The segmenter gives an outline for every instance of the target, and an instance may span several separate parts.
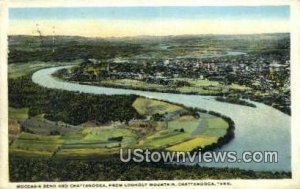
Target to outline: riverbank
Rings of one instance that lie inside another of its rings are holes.
[[[146,82],[137,80],[126,79],[120,80],[102,80],[97,82],[91,81],[75,81],[67,77],[62,74],[53,73],[54,77],[70,82],[74,82],[82,85],[99,86],[112,88],[129,89],[135,90],[155,92],[166,93],[181,94],[196,95],[202,95],[217,96],[216,100],[241,105],[255,108],[255,104],[242,100],[243,99],[248,99],[256,102],[263,103],[277,109],[285,114],[290,115],[290,108],[288,108],[284,105],[281,104],[281,101],[278,101],[278,97],[269,96],[264,94],[258,95],[260,91],[256,91],[251,92],[252,89],[242,86],[236,84],[232,84],[228,86],[223,86],[219,83],[215,81],[204,81],[206,80],[193,81],[192,83],[185,81],[180,83],[185,84],[182,86],[172,86],[156,84],[150,84]],[[235,95],[240,96],[242,99],[235,99],[231,98],[230,95]],[[198,82],[202,83],[200,86]],[[226,97],[222,99],[221,97]]]
[[[85,82],[80,82],[68,81],[84,85],[96,86],[120,89],[128,89],[144,91],[156,92],[163,93],[182,94],[193,95],[212,96],[216,96],[216,100],[218,101],[230,103],[255,108],[255,104],[247,102],[246,99],[260,103],[264,103],[264,104],[272,107],[288,115],[291,115],[290,109],[287,109],[277,104],[273,104],[272,99],[268,97],[263,97],[252,95],[247,94],[243,94],[243,93],[239,94],[243,100],[233,100],[228,97],[231,93],[229,92],[216,92],[218,91],[212,92],[183,92],[173,89],[166,89],[168,88],[162,89],[149,88],[141,87],[132,87],[120,85],[103,83],[101,84]],[[225,96],[225,98],[221,99],[221,98]]]
[[[229,143],[223,146],[221,150],[224,151],[235,151],[239,154],[241,154],[245,151],[277,151],[279,162],[275,164],[265,163],[233,163],[217,164],[213,163],[208,166],[215,167],[225,167],[246,169],[260,171],[290,171],[290,116],[286,115],[279,111],[269,106],[260,103],[252,102],[258,107],[254,108],[215,101],[215,97],[194,95],[176,94],[163,93],[122,89],[110,88],[95,86],[82,85],[75,83],[66,82],[52,77],[51,75],[58,70],[66,67],[59,67],[57,68],[53,68],[45,69],[35,72],[32,77],[33,82],[38,84],[47,88],[51,88],[70,91],[75,91],[83,93],[102,94],[127,94],[125,95],[133,94],[146,97],[169,101],[170,102],[183,104],[188,107],[199,108],[203,108],[211,111],[220,112],[224,115],[230,117],[235,123],[235,138]],[[267,119],[266,116],[274,118],[275,119]],[[266,133],[268,133],[268,137],[266,137]]]
[[[216,100],[222,102],[230,103],[235,104],[247,106],[255,108],[256,106],[255,104],[247,102],[247,101],[239,99],[240,98],[234,97],[216,97]]]

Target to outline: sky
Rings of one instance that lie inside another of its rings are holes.
[[[148,35],[162,36],[171,35],[200,34],[239,34],[268,33],[289,32],[289,6],[220,6],[198,7],[169,7],[105,7],[47,8],[11,8],[9,11],[9,34],[14,35],[39,35],[38,30],[44,35],[64,35],[94,37],[118,37]]]

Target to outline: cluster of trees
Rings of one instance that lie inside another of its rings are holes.
[[[248,94],[241,97],[246,98],[248,98],[252,100],[257,102],[261,102],[265,104],[273,107],[288,115],[292,115],[291,114],[290,102],[288,103],[285,102],[287,97],[288,98],[290,99],[291,93],[289,89],[289,91],[278,94],[275,93],[269,96],[258,96],[254,94]]]
[[[248,102],[244,100],[239,99],[239,97],[231,97],[229,96],[224,98],[222,97],[216,97],[217,102],[218,101],[225,102],[229,103],[242,105],[252,107],[256,107],[256,105],[252,103]]]
[[[102,95],[97,95],[78,93],[71,92],[60,90],[47,89],[32,83],[30,76],[24,76],[24,77],[9,80],[9,100],[10,106],[18,108],[27,107],[29,108],[29,116],[33,116],[44,113],[46,118],[53,121],[62,121],[73,125],[77,125],[85,122],[91,120],[101,123],[105,123],[109,121],[118,121],[127,122],[134,118],[142,118],[132,106],[132,104],[137,97],[133,95],[116,95],[112,96]]]
[[[123,140],[123,136],[120,136],[116,137],[112,137],[107,140],[111,141],[115,141],[120,142]]]
[[[193,166],[188,166],[171,164],[155,163],[136,163],[131,161],[126,163],[120,161],[118,157],[113,157],[105,158],[94,160],[81,160],[53,159],[55,158],[45,159],[10,158],[9,166],[10,172],[10,182],[17,182],[56,181],[103,181],[126,180],[159,180],[192,179],[196,180],[203,179],[234,179],[238,178],[247,179],[252,179],[263,178],[267,179],[286,178],[291,178],[291,173],[283,172],[259,172],[246,170],[223,168],[209,168],[201,167],[197,165]]]

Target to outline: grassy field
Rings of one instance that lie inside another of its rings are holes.
[[[51,157],[54,152],[63,142],[63,140],[61,136],[49,136],[41,135],[26,133],[21,133],[20,135],[14,142],[10,147],[10,153],[16,156],[20,155],[21,156],[34,156],[40,157],[38,156],[47,157]]]
[[[15,138],[17,137],[21,130],[21,125],[19,124],[28,118],[28,108],[15,108],[9,107],[9,112],[8,114],[9,118],[8,127],[9,139],[9,143],[12,143]]]
[[[157,133],[154,135],[146,138],[145,141],[141,141],[140,145],[144,148],[148,148],[152,149],[159,148],[164,148],[172,144],[174,144],[178,142],[178,141],[182,141],[188,138],[189,136],[189,134],[188,133],[174,132],[163,131],[158,133]]]
[[[197,129],[197,128],[202,126],[200,126],[201,120],[201,119],[190,118],[190,120],[186,119],[187,120],[178,120],[170,121],[168,124],[168,130],[175,130],[173,131],[177,130],[184,129],[184,132],[191,133]]]
[[[13,119],[9,119],[8,124],[9,141],[9,143],[12,143],[15,138],[17,137],[21,130],[21,129],[20,125],[18,121]]]
[[[147,115],[162,114],[170,112],[173,112],[178,110],[182,110],[183,108],[179,106],[164,102],[157,100],[142,98],[137,98],[137,99],[133,104],[133,106],[137,111],[139,113],[142,115]]]
[[[81,141],[90,142],[100,142],[107,143],[107,146],[114,146],[120,144],[124,147],[129,145],[135,143],[137,136],[135,132],[131,129],[125,128],[108,128],[110,129],[103,128],[99,127],[101,128],[84,128],[82,132],[82,133],[86,135],[81,139]],[[117,137],[122,137],[124,138],[120,141],[114,140],[111,138],[115,138]]]
[[[183,116],[171,121],[165,123],[165,128],[160,131],[153,134],[140,141],[139,145],[148,148],[165,148],[172,151],[189,151],[196,148],[200,146],[202,147],[216,142],[218,138],[224,136],[229,125],[223,119],[207,114],[201,113],[199,120],[191,116]],[[183,149],[188,146],[186,150]],[[192,138],[192,141],[188,140]]]
[[[57,134],[64,135],[68,133],[73,133],[79,131],[81,128],[81,126],[75,126],[63,123],[64,122],[55,122],[44,119],[43,115],[41,114],[34,117],[29,118],[22,122],[23,127],[32,132],[36,134],[46,135],[50,135],[50,134],[55,132]]]
[[[28,117],[28,108],[15,108],[9,107],[9,117],[10,119],[14,119],[19,121],[23,121],[27,119]]]
[[[109,127],[111,128],[99,127],[85,127],[79,133],[69,134],[63,137],[64,141],[59,152],[57,154],[58,157],[71,157],[80,156],[80,157],[100,155],[117,152],[120,147],[127,147],[133,145],[137,142],[138,137],[134,130],[126,128],[117,128]],[[122,137],[122,140],[118,139],[118,137]]]
[[[217,141],[217,137],[211,137],[203,136],[199,136],[185,142],[180,143],[172,146],[166,149],[171,151],[186,152],[191,151],[195,149],[197,147],[203,147],[207,145],[209,145]]]
[[[111,80],[107,79],[100,82],[100,85],[112,85],[118,87],[128,87],[136,89],[142,89],[146,87],[149,90],[160,90],[165,91],[172,88],[166,86],[157,84],[149,83],[142,81],[130,79],[119,79]]]
[[[228,127],[228,125],[226,121],[220,118],[216,117],[213,117],[207,120],[207,124],[208,128],[213,129],[227,129]]]
[[[31,63],[13,64],[9,64],[8,69],[8,77],[11,78],[16,78],[24,76],[32,72],[45,67],[49,66],[49,64],[44,62],[33,62]]]
[[[182,141],[184,142],[178,142],[178,143],[167,148],[167,150],[174,151],[190,151],[198,147],[203,147],[210,144],[217,142],[218,139],[226,134],[226,131],[229,126],[227,122],[220,118],[206,114],[201,114],[202,120],[198,127],[197,126],[194,130],[190,130],[190,137],[188,137],[193,139]]]
[[[139,141],[139,147],[148,148],[164,148],[168,146],[185,140],[189,138],[191,134],[199,125],[200,120],[196,119],[191,116],[178,116],[175,120],[171,121],[166,121],[163,128],[156,132],[151,135],[145,137]],[[173,112],[175,112],[179,110],[183,110],[183,108],[179,106],[156,100],[143,98],[139,98],[132,104],[140,114],[145,115],[163,114]],[[179,130],[184,129],[184,132]]]

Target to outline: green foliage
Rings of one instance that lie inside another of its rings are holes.
[[[10,158],[9,168],[10,170],[10,181],[15,182],[58,181],[109,181],[122,180],[126,181],[143,180],[184,180],[219,179],[268,179],[291,178],[291,172],[266,172],[245,170],[224,168],[205,168],[207,167],[177,165],[157,163],[135,163],[133,162],[123,163],[116,157],[111,156],[105,158],[87,161],[85,160],[37,159],[17,158]]]
[[[123,140],[123,136],[120,136],[116,137],[112,137],[107,140],[111,141],[115,141],[120,142]]]
[[[28,108],[24,108],[18,109],[10,107],[9,108],[9,118],[12,119],[20,120],[22,121],[27,119],[28,117]]]
[[[22,157],[26,156],[31,157],[51,157],[51,156],[56,149],[63,143],[63,139],[59,136],[46,136],[28,133],[28,130],[27,133],[21,133],[20,135],[13,143],[10,147],[10,155]]]
[[[217,102],[218,101],[225,102],[229,103],[242,105],[251,107],[255,108],[256,106],[255,104],[247,102],[247,101],[239,99],[238,97],[225,97],[227,98],[220,97],[216,97]]]

